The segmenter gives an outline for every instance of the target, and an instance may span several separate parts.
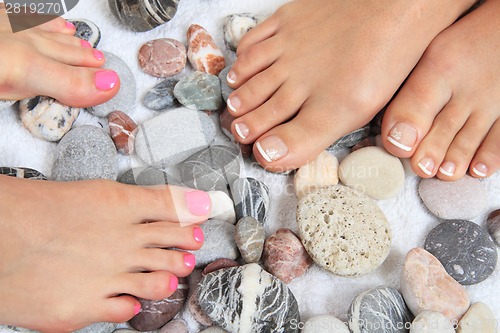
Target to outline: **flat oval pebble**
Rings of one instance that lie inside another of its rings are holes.
[[[12,167],[0,167],[0,175],[10,176],[12,177],[28,179],[35,180],[47,180],[47,178],[40,172],[36,170],[28,168]]]
[[[404,184],[405,179],[405,175],[403,167],[399,159],[390,154],[382,148],[378,147],[366,147],[353,152],[346,157],[340,165],[339,172],[339,177],[343,184],[363,193],[375,199],[388,199],[396,196],[401,190]]]
[[[337,275],[344,276],[357,276],[366,274],[374,270],[382,264],[389,254],[391,242],[391,235],[390,226],[384,214],[373,200],[347,187],[340,185],[334,185],[313,190],[305,195],[299,200],[297,210],[297,219],[301,240],[312,259],[323,268]]]
[[[181,319],[174,319],[161,328],[158,333],[189,333],[188,327],[185,321]]]
[[[179,278],[178,289],[169,297],[165,299],[155,301],[138,298],[141,305],[141,311],[128,322],[135,329],[141,331],[149,331],[158,329],[174,318],[183,307],[187,297],[188,291],[188,286],[186,278]]]
[[[349,329],[345,323],[339,319],[333,316],[329,315],[322,315],[320,316],[313,317],[306,321],[301,332],[304,333],[350,333]]]
[[[177,100],[174,95],[174,86],[178,83],[178,79],[173,78],[169,78],[159,83],[149,90],[144,96],[143,101],[144,106],[154,111],[164,111],[173,108],[177,107],[181,104]]]
[[[7,108],[11,106],[17,102],[13,100],[0,100],[0,110]]]
[[[495,316],[491,309],[485,304],[481,302],[478,302],[473,304],[466,313],[461,319],[458,324],[457,333],[496,333],[498,326],[498,321]]]
[[[294,187],[296,195],[299,198],[311,190],[320,187],[338,184],[339,179],[338,176],[338,171],[339,163],[336,157],[326,151],[324,151],[312,161],[301,167],[296,172],[294,178]]]
[[[180,79],[174,88],[174,95],[181,104],[187,108],[202,111],[215,111],[221,109],[223,105],[220,82],[217,76],[197,71],[190,74]]]
[[[176,13],[179,0],[164,0],[160,1],[156,0],[135,0],[131,1],[115,0],[108,0],[109,6],[111,11],[120,22],[134,31],[139,32],[144,32],[155,28],[171,20]]]
[[[81,109],[67,106],[60,103],[56,100],[49,97],[38,96],[33,98],[21,100],[19,103],[20,118],[24,127],[37,138],[49,141],[59,141],[71,128],[80,113]]]
[[[55,153],[55,159],[52,171],[52,179],[60,181],[70,181],[96,179],[107,179],[116,180],[117,176],[117,154],[115,146],[109,135],[99,128],[92,126],[80,126],[69,131],[58,144]]]
[[[117,94],[110,100],[104,103],[87,109],[87,111],[98,117],[107,117],[112,111],[119,110],[127,114],[131,113],[135,106],[136,94],[136,84],[134,76],[128,65],[120,58],[112,53],[103,51],[106,60],[103,68],[110,70],[114,70],[118,75],[120,79],[120,88]]]
[[[441,263],[432,254],[421,248],[414,248],[407,254],[403,268],[401,283],[401,292],[407,305],[415,316],[425,310],[436,311],[441,313],[451,320],[459,320],[470,306],[470,298],[466,289],[450,276],[446,271]]]
[[[206,275],[220,269],[234,267],[239,266],[239,265],[236,261],[229,259],[223,258],[215,261],[209,264],[204,268],[202,272],[202,276]]]
[[[76,29],[74,36],[89,42],[94,49],[98,44],[101,38],[101,33],[99,27],[93,22],[89,20],[85,19],[69,19],[68,21],[74,24]]]
[[[282,227],[269,237],[265,242],[263,254],[264,265],[266,270],[287,284],[296,278],[302,276],[312,264],[312,260],[304,248],[299,238],[290,230]]]
[[[495,271],[497,263],[497,249],[489,234],[478,225],[472,222],[464,220],[444,221],[434,228],[428,235],[425,242],[425,249],[437,258],[445,268],[449,275],[463,285],[470,285],[479,283],[485,280]]]
[[[218,48],[210,34],[201,26],[194,24],[189,27],[187,32],[188,48],[188,58],[191,64],[196,70],[214,75],[218,75],[225,66],[225,59],[220,49]]]
[[[209,191],[208,193],[211,199],[212,205],[211,212],[209,218],[212,219],[216,219],[225,221],[234,224],[236,223],[236,215],[234,207],[234,203],[227,193],[222,191]]]
[[[418,192],[423,202],[430,212],[441,219],[450,220],[456,219],[471,220],[479,216],[485,209],[488,202],[488,192],[483,183],[478,179],[466,175],[462,178],[455,181],[444,181],[434,178],[422,179],[418,188]]]
[[[292,293],[283,282],[265,271],[258,264],[250,264],[243,266],[224,269],[216,271],[205,276],[200,283],[200,288],[198,298],[202,308],[214,322],[231,333],[247,333],[264,332],[291,333],[300,332],[297,325],[300,321],[299,311],[297,302]]]
[[[227,76],[231,68],[232,67],[226,67],[220,72],[218,76],[220,81],[222,97],[224,102],[227,102],[227,100],[229,96],[235,89],[231,88],[228,83],[227,80]]]
[[[497,245],[500,246],[500,209],[497,209],[489,214],[487,220],[487,228],[489,233]]]
[[[206,191],[222,191],[227,193],[230,185],[239,178],[242,164],[242,160],[237,150],[232,147],[219,145],[214,145],[197,153],[185,160],[180,168],[181,178],[186,186]]]
[[[412,319],[412,315],[406,305],[401,294],[396,289],[389,287],[379,287],[362,293],[355,298],[350,307],[348,315],[349,317],[349,327],[353,333],[407,333]]]
[[[257,263],[260,259],[263,253],[265,238],[265,230],[263,224],[252,217],[242,217],[236,225],[234,238],[243,259],[247,263]]]
[[[266,222],[267,214],[270,204],[269,189],[265,184],[253,178],[239,178],[233,182],[230,189],[235,206],[236,215],[238,220],[244,217],[250,216],[256,219],[263,224]]]
[[[162,38],[147,42],[139,49],[138,59],[140,68],[146,73],[153,76],[163,78],[170,77],[179,73],[184,69],[187,59],[186,50],[183,44],[175,39],[166,38]]]
[[[254,15],[250,13],[242,13],[240,14],[235,14],[229,15],[225,17],[223,26],[224,38],[225,42],[229,49],[236,51],[236,50],[241,39],[247,32],[254,28],[260,23],[260,19]]]
[[[439,312],[433,311],[423,311],[414,319],[411,325],[410,333],[455,333],[455,330],[450,320]]]
[[[108,120],[110,132],[111,137],[115,145],[118,152],[125,155],[130,155],[134,151],[135,132],[137,128],[137,124],[126,114],[120,111],[112,111],[108,116]]]
[[[174,165],[183,161],[195,153],[208,147],[214,139],[216,134],[215,124],[205,113],[183,108],[179,108],[162,114],[145,122],[140,126],[136,135],[135,146],[136,153],[146,164],[162,168]]]

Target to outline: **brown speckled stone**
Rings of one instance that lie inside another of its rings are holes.
[[[153,76],[163,78],[169,77],[179,73],[185,68],[187,56],[185,46],[177,40],[167,38],[163,38],[147,42],[140,48],[138,56],[139,64],[142,70],[146,73]]]
[[[137,128],[137,124],[126,114],[120,111],[113,111],[108,115],[108,119],[110,132],[111,137],[119,153],[126,155],[133,153],[134,148],[135,132]]]
[[[202,272],[202,276],[204,276],[212,272],[220,269],[238,266],[240,265],[235,261],[230,259],[222,258],[221,258],[209,264],[204,268]]]
[[[215,75],[218,75],[221,70],[225,68],[225,59],[220,49],[218,48],[210,34],[201,26],[194,24],[189,27],[187,34],[188,45],[188,58],[191,64],[196,70]]]

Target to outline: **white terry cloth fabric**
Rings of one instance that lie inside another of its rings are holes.
[[[393,240],[390,254],[384,264],[371,274],[356,278],[344,278],[334,276],[314,265],[305,275],[292,282],[289,286],[298,300],[303,321],[317,315],[332,314],[346,321],[349,306],[356,295],[368,289],[382,285],[386,285],[398,288],[402,266],[407,252],[414,247],[422,246],[427,233],[438,224],[438,220],[423,207],[416,191],[419,180],[415,177],[408,177],[403,190],[397,198],[377,202],[391,223]],[[149,40],[166,37],[173,38],[186,44],[186,31],[190,24],[199,24],[209,31],[223,50],[228,60],[235,57],[224,47],[222,27],[224,17],[230,14],[247,12],[264,15],[269,15],[287,0],[182,0],[175,18],[170,22],[154,30],[143,33],[135,33],[120,24],[111,13],[106,0],[81,0],[77,7],[67,14],[66,18],[86,18],[96,23],[102,31],[102,38],[98,48],[118,55],[130,66],[137,83],[137,94],[136,107],[130,116],[139,124],[158,114],[142,107],[141,100],[146,91],[160,81],[142,72],[137,62],[137,53],[141,45]],[[56,144],[42,141],[34,137],[22,127],[17,113],[11,108],[0,110],[0,166],[21,166],[35,168],[50,177]],[[268,236],[282,226],[297,231],[295,216],[296,199],[293,193],[290,176],[268,173],[257,167],[248,164],[244,174],[257,178],[267,184],[271,191],[271,207],[267,230]],[[491,307],[500,320],[500,300],[497,293],[500,288],[500,267],[489,279],[477,285],[467,287],[473,302],[482,301]],[[484,227],[486,215],[491,211],[500,207],[500,172],[484,182],[489,191],[489,209],[474,221]],[[92,124],[99,126],[99,122],[106,127],[106,120],[94,117],[86,113],[82,113],[75,125]],[[122,173],[131,165],[138,165],[137,159],[121,157],[119,166]],[[198,326],[186,312],[181,316],[189,321],[191,332],[198,332]],[[221,143],[228,140],[221,134],[218,139]],[[187,69],[178,76],[182,76],[192,69]]]

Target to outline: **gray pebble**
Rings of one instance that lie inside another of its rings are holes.
[[[163,111],[167,110],[171,108],[177,107],[181,104],[177,100],[174,95],[174,86],[178,83],[178,79],[173,78],[169,78],[161,82],[148,91],[144,97],[143,102],[144,106],[154,111]]]
[[[247,263],[257,263],[261,258],[264,246],[265,236],[265,230],[262,224],[253,217],[243,217],[237,222],[234,238],[243,259]]]
[[[231,68],[232,67],[226,67],[218,75],[220,82],[222,97],[224,102],[227,102],[229,95],[235,90],[229,86],[227,80],[227,75]]]
[[[101,33],[99,27],[93,22],[89,20],[85,19],[70,19],[68,21],[74,24],[76,28],[75,36],[83,40],[87,41],[95,48],[98,44],[101,38]]]
[[[269,191],[268,187],[263,183],[253,178],[240,178],[233,182],[231,188],[236,214],[238,220],[244,217],[250,216],[256,219],[262,223],[265,223],[270,204]]]
[[[208,111],[212,111],[219,110],[223,105],[220,82],[217,76],[197,71],[181,79],[176,85],[174,89],[174,95],[181,104],[190,109]]]

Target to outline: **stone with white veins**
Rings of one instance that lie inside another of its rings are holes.
[[[411,325],[410,333],[456,333],[450,320],[441,313],[439,312],[426,310],[418,314],[416,318],[413,321]],[[476,331],[484,333],[486,333],[482,331]]]
[[[306,321],[303,328],[301,332],[304,333],[350,333],[349,329],[345,323],[339,319],[333,316],[329,315],[322,315],[313,317]]]
[[[250,13],[243,13],[239,14],[235,14],[229,15],[225,17],[223,26],[224,38],[225,42],[229,49],[236,51],[236,50],[241,39],[244,35],[259,24],[261,20],[260,18]]]
[[[187,108],[202,111],[215,111],[221,109],[223,105],[220,82],[217,76],[197,71],[190,74],[180,79],[174,88],[174,95],[181,104]]]
[[[76,29],[74,36],[87,41],[95,48],[98,44],[101,38],[101,33],[99,27],[93,22],[89,20],[85,19],[69,19],[68,21],[74,24]]]
[[[237,219],[249,216],[254,218],[263,223],[265,223],[269,209],[270,202],[269,189],[265,184],[253,178],[241,178],[234,181],[230,188],[234,203]]]
[[[257,263],[261,258],[263,251],[265,239],[265,230],[263,224],[252,217],[243,217],[237,222],[234,239],[243,259],[247,263]]]
[[[220,191],[209,191],[208,193],[211,199],[212,204],[212,208],[211,213],[209,217],[211,219],[216,219],[225,221],[235,225],[236,221],[236,216],[234,207],[234,203],[227,193]]]
[[[205,276],[200,283],[199,301],[202,308],[214,322],[231,333],[292,333],[299,332],[298,325],[300,318],[297,301],[291,292],[283,282],[265,271],[258,264],[249,264],[244,266],[218,270]]]

